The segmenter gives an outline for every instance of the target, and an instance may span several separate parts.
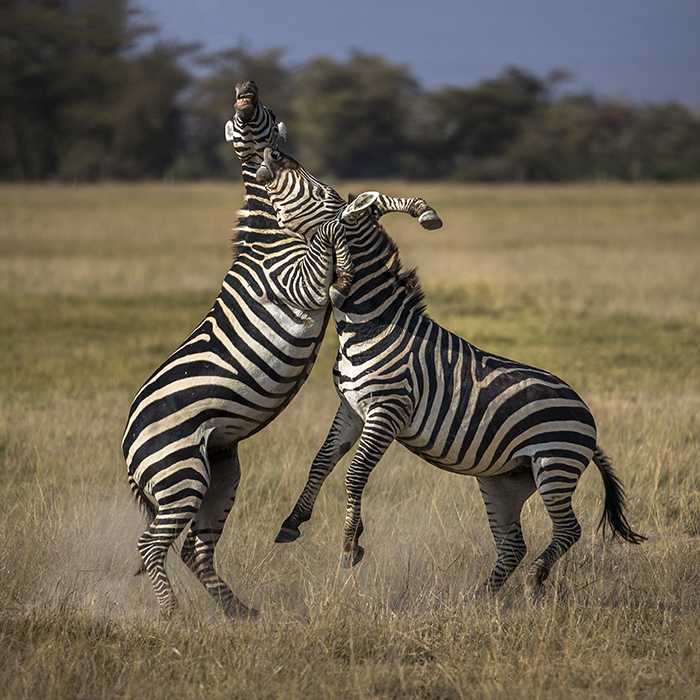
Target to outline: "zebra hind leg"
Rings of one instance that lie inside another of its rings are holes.
[[[493,476],[478,477],[478,482],[487,513],[490,528],[497,551],[497,560],[491,573],[476,594],[483,592],[493,594],[499,591],[524,557],[527,551],[521,528],[521,513],[523,505],[536,489],[531,467],[527,465],[519,466],[506,473]]]
[[[177,601],[165,568],[165,561],[168,550],[193,517],[199,508],[203,496],[190,487],[191,483],[181,490],[185,494],[179,498],[174,497],[173,489],[168,489],[168,504],[159,507],[154,519],[139,540],[137,545],[146,571],[153,586],[162,615],[169,619],[177,609]]]
[[[536,603],[542,599],[545,591],[544,584],[553,566],[580,538],[581,528],[572,507],[572,496],[585,467],[578,462],[554,458],[541,458],[534,461],[533,469],[537,487],[553,525],[552,538],[549,545],[534,561],[528,573],[525,583],[526,595],[531,602]]]
[[[232,449],[209,450],[208,455],[211,477],[210,485],[192,522],[181,551],[181,558],[202,584],[210,595],[222,608],[227,617],[257,616],[257,611],[247,608],[237,597],[215,569],[214,558],[215,549],[221,537],[226,520],[234,504],[241,473],[236,446]]]
[[[310,520],[317,497],[325,480],[339,461],[351,448],[361,433],[363,424],[361,420],[347,404],[343,399],[337,411],[327,437],[312,463],[306,484],[291,513],[284,521],[275,539],[275,543],[289,543],[295,541],[301,534],[299,527],[301,523]]]

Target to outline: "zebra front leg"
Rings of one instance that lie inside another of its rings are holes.
[[[381,218],[384,214],[394,212],[403,212],[417,218],[421,226],[428,230],[435,230],[441,228],[443,223],[434,209],[423,198],[395,198],[384,195],[379,195],[374,205],[377,218]]]
[[[361,502],[362,494],[371,472],[384,454],[400,430],[393,417],[390,413],[382,411],[369,415],[365,424],[357,450],[348,469],[345,481],[347,496],[347,505],[343,533],[341,565],[345,569],[358,564],[364,556],[364,550],[359,544],[359,539],[364,530],[361,515]]]
[[[497,560],[491,573],[480,590],[492,594],[500,590],[508,578],[525,556],[527,549],[522,533],[521,522],[521,513],[523,505],[536,489],[530,464],[513,469],[507,473],[494,476],[483,476],[477,478],[487,514],[489,525],[497,551]]]
[[[553,525],[552,539],[549,545],[536,559],[529,570],[525,583],[526,595],[531,602],[538,602],[544,595],[544,582],[547,578],[553,565],[580,539],[581,528],[572,508],[572,496],[585,466],[578,461],[559,458],[541,458],[534,461],[533,469],[536,485]]]
[[[281,293],[287,301],[304,309],[318,309],[327,305],[330,300],[337,308],[341,306],[350,292],[354,276],[354,267],[346,239],[344,226],[338,221],[329,221],[319,226],[310,242],[307,252],[292,265],[281,268],[277,279],[281,286]]]
[[[313,508],[323,483],[340,459],[348,452],[358,439],[362,431],[363,423],[360,417],[350,408],[345,399],[341,399],[341,403],[337,411],[327,437],[312,463],[306,484],[291,513],[283,523],[279,532],[275,539],[275,543],[287,543],[295,541],[300,535],[299,525],[311,518]]]
[[[211,477],[211,482],[198,511],[192,522],[181,552],[181,557],[185,563],[193,572],[212,597],[222,608],[227,617],[255,616],[257,611],[249,609],[236,597],[228,585],[217,573],[214,563],[214,553],[223,531],[227,517],[234,504],[241,473],[237,452],[237,445],[233,449],[207,450]]]
[[[345,227],[338,220],[325,223],[321,226],[317,235],[327,235],[334,253],[336,278],[329,288],[329,298],[334,307],[340,308],[350,293],[354,276],[354,266],[345,234]]]

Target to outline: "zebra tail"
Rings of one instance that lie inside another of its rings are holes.
[[[130,473],[128,476],[130,486],[139,507],[146,517],[148,525],[152,523],[156,515],[156,507],[148,497]],[[146,568],[144,563],[142,560],[134,574],[134,576],[139,576],[146,572]]]
[[[148,498],[143,490],[130,473],[128,477],[130,487],[137,503],[143,513],[146,517],[149,526],[155,519],[157,512],[156,508],[152,501]]]
[[[625,515],[626,503],[626,498],[620,478],[615,474],[609,459],[600,448],[596,447],[593,457],[593,461],[601,474],[605,489],[605,496],[604,511],[597,528],[602,530],[604,535],[609,524],[613,539],[620,537],[630,543],[635,544],[640,544],[648,538],[633,531],[630,526]]]

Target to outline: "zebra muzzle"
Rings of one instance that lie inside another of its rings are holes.
[[[265,185],[271,183],[274,179],[274,175],[267,166],[263,164],[258,169],[256,172],[256,179],[257,183],[261,185]]]

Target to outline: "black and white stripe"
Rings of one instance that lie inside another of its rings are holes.
[[[265,146],[276,144],[277,130],[274,115],[260,104],[255,83],[237,84],[236,114],[226,129],[242,162],[246,200],[234,235],[234,260],[211,311],[187,339],[144,384],[132,404],[122,443],[131,487],[151,522],[137,544],[163,614],[169,616],[177,605],[164,565],[167,551],[181,532],[190,525],[180,556],[229,616],[248,611],[214,569],[214,551],[235,498],[240,476],[238,443],[268,425],[289,403],[309,376],[329,319],[328,290],[334,279],[334,266],[339,267],[339,279],[351,280],[347,250],[333,232],[310,247],[302,237],[280,228],[264,187],[256,182],[255,175]]]
[[[364,552],[358,541],[362,530],[361,497],[371,471],[395,439],[436,467],[478,478],[497,550],[497,562],[484,587],[496,592],[527,553],[520,522],[522,505],[537,490],[554,525],[551,543],[535,560],[525,582],[530,597],[539,597],[552,565],[580,538],[580,527],[570,503],[579,478],[591,460],[599,469],[607,491],[602,524],[610,524],[613,533],[635,544],[644,540],[626,523],[623,488],[597,443],[595,422],[587,406],[569,385],[550,373],[482,351],[427,317],[415,271],[402,271],[395,245],[376,220],[390,199],[381,196],[353,222],[330,220],[323,197],[325,189],[291,158],[266,150],[263,172],[270,199],[280,214],[293,208],[294,216],[287,216],[285,225],[294,230],[298,221],[307,229],[317,225],[319,233],[344,228],[354,268],[354,281],[342,307],[333,310],[340,346],[333,377],[342,400],[327,438],[313,462],[305,489],[277,537],[278,542],[293,541],[299,534],[299,524],[309,519],[320,487],[341,456],[360,440],[346,476],[347,506],[343,540],[343,563],[346,567],[359,562]],[[436,217],[424,200],[412,200],[413,215]]]

